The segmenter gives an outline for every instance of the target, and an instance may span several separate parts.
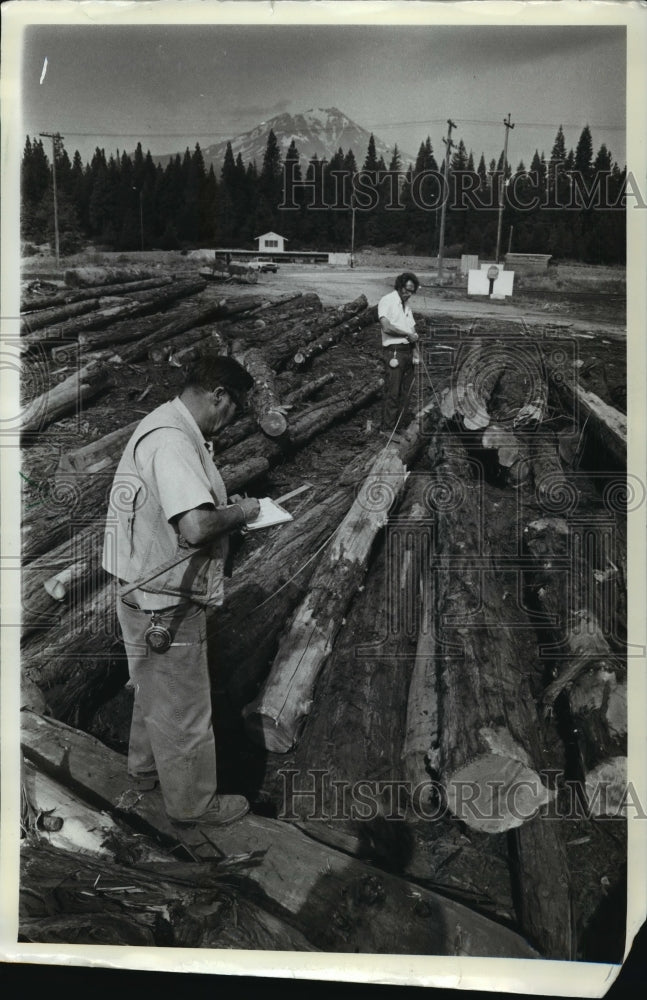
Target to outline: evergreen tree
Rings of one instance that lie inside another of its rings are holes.
[[[590,129],[588,123],[583,129],[578,142],[575,153],[574,165],[574,169],[580,173],[585,179],[590,179],[593,172],[593,143]]]

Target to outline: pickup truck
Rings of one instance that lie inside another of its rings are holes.
[[[256,258],[247,262],[247,266],[252,269],[265,273],[266,272],[271,272],[276,273],[278,270],[278,266],[275,262],[261,258]]]

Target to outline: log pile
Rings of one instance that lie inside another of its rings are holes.
[[[605,419],[601,407],[568,411],[555,423],[558,395],[540,351],[478,338],[467,343],[441,378],[419,381],[416,416],[396,442],[372,434],[382,385],[377,312],[362,295],[338,309],[309,294],[267,300],[255,291],[124,273],[93,275],[71,275],[76,291],[46,298],[25,313],[25,365],[47,365],[24,412],[23,443],[28,478],[23,515],[22,637],[24,796],[21,934],[25,940],[355,952],[575,958],[578,947],[569,864],[561,824],[544,821],[556,808],[559,790],[547,775],[546,745],[556,717],[576,730],[580,781],[593,816],[609,815],[621,802],[626,762],[626,614],[618,597],[627,562],[620,514],[613,552],[602,543],[579,544],[583,511],[555,509],[558,497],[573,497],[574,454],[564,447],[559,428]],[[214,454],[228,491],[278,496],[309,481],[288,525],[244,537],[223,606],[209,613],[210,661],[223,781],[250,798],[253,812],[211,842],[176,837],[157,792],[141,797],[129,786],[124,754],[93,734],[112,705],[127,713],[132,701],[124,652],[116,627],[114,583],[99,568],[109,489],[122,450],[141,416],[178,392],[183,368],[208,345],[238,358],[255,380],[248,411],[217,436]],[[608,448],[620,462],[619,428],[612,420]],[[77,366],[63,352],[60,333],[74,339]],[[601,780],[610,788],[603,805],[598,791]]]

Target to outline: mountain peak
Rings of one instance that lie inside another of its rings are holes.
[[[260,123],[249,130],[234,137],[230,140],[234,159],[240,153],[245,164],[255,161],[259,170],[262,164],[270,130],[274,132],[283,159],[293,140],[304,165],[313,158],[329,160],[341,147],[346,155],[351,149],[360,168],[364,161],[371,133],[353,121],[337,107],[315,107],[304,110],[284,111]],[[227,140],[209,146],[202,150],[207,168],[212,162],[216,171],[221,168],[227,145]],[[388,166],[393,150],[393,144],[387,144],[374,135],[377,157],[383,156]],[[406,161],[408,157],[404,155],[402,160]]]

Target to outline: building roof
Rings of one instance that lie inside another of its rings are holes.
[[[260,240],[266,237],[276,237],[288,242],[287,238],[277,233],[271,231],[253,238],[256,240]]]

